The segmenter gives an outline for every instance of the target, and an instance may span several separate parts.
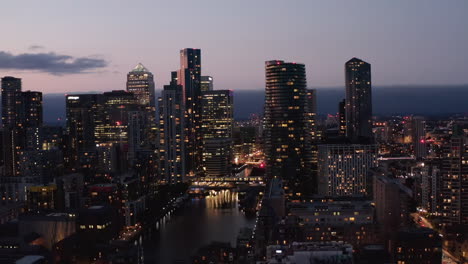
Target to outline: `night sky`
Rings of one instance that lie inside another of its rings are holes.
[[[344,62],[353,57],[358,57],[372,64],[373,86],[410,85],[452,85],[468,83],[468,15],[468,0],[396,0],[386,1],[364,0],[310,0],[280,1],[266,0],[244,1],[142,1],[90,0],[70,1],[56,0],[52,1],[5,1],[1,6],[0,29],[2,34],[0,46],[0,76],[10,75],[23,78],[23,90],[38,90],[44,93],[102,91],[125,88],[126,73],[140,61],[154,73],[158,90],[169,81],[170,72],[179,68],[179,50],[188,47],[202,49],[202,74],[215,76],[215,89],[262,90],[264,85],[264,61],[274,59],[301,62],[306,64],[309,87],[336,87],[344,84]]]

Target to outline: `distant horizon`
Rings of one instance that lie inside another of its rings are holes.
[[[392,88],[403,88],[418,89],[430,87],[437,88],[446,88],[450,89],[464,87],[468,87],[468,83],[464,84],[438,84],[434,85],[428,84],[405,84],[383,85],[376,85],[372,84],[372,90],[376,90]],[[124,87],[120,89],[114,89],[92,90],[87,91],[51,92],[44,92],[39,90],[27,89],[23,87],[23,91],[34,91],[41,92],[45,95],[56,95],[79,94],[85,94],[90,93],[90,94],[107,92],[119,90],[126,90],[126,88]],[[322,86],[316,87],[312,86],[308,86],[307,89],[328,90],[340,90],[345,89],[345,85],[341,86]],[[265,88],[243,89],[224,89],[216,88],[216,84],[214,90],[229,90],[246,92],[250,91],[255,92],[264,91]],[[158,95],[157,93],[163,90],[162,88],[156,87],[155,92],[156,90],[156,96]],[[2,78],[7,76],[3,76]]]
[[[466,85],[448,85],[394,86],[382,86],[373,88],[373,111],[374,115],[381,116],[403,114],[410,114],[430,116],[436,116],[459,113],[464,114],[468,113],[468,104],[465,102],[468,97],[468,84]],[[248,119],[251,114],[263,114],[264,94],[264,90],[259,89],[255,90],[234,90],[234,115],[236,120],[243,120]],[[338,110],[338,104],[340,100],[344,99],[345,92],[344,87],[324,88],[317,88],[317,111],[319,115],[336,114]],[[63,123],[65,119],[65,94],[74,94],[72,93],[43,93],[44,117],[44,121],[48,123],[57,123],[57,118],[61,118]],[[156,90],[156,97],[159,96],[160,90]],[[95,91],[91,93],[101,93],[106,91]],[[88,92],[80,92],[83,94]]]

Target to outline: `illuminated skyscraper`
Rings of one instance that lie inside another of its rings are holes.
[[[185,181],[186,179],[185,147],[186,143],[184,140],[185,126],[184,106],[183,99],[182,86],[177,84],[177,72],[173,72],[170,85],[165,85],[160,98],[158,98],[159,118],[159,138],[160,174],[166,182],[174,184]]]
[[[140,144],[148,148],[152,148],[156,143],[156,116],[155,93],[155,86],[154,77],[152,73],[140,63],[134,68],[134,69],[127,74],[127,91],[133,93],[140,105],[144,107],[145,110],[144,113],[146,116],[144,124],[143,124],[145,128],[142,135]]]
[[[12,77],[4,77],[1,82],[2,86],[2,121],[4,130],[3,132],[5,137],[4,145],[9,147],[2,148],[5,164],[5,171],[8,176],[20,176],[19,166],[21,156],[25,150],[39,150],[40,146],[39,137],[39,132],[42,125],[42,93],[29,91],[21,92],[21,79]]]
[[[373,138],[372,129],[372,110],[371,77],[371,65],[357,58],[353,58],[345,64],[346,97],[346,105],[345,109],[346,113],[346,135],[351,141],[356,142],[363,140],[370,140]]]
[[[1,79],[2,103],[2,123],[3,127],[16,127],[19,117],[20,112],[19,108],[21,101],[21,79],[13,77],[8,76]]]
[[[302,177],[310,177],[310,164],[308,164],[311,159],[310,140],[308,134],[308,123],[306,115],[307,105],[306,76],[304,64],[291,63],[277,60],[266,62],[266,84],[265,105],[264,128],[264,140],[266,160],[267,166],[266,171],[267,177],[273,177],[277,176],[289,180],[295,181]]]
[[[21,93],[22,100],[21,119],[23,123],[23,126],[28,127],[38,127],[42,126],[43,122],[43,117],[42,96],[42,92],[32,91],[26,91]]]
[[[138,103],[138,98],[134,94],[129,92],[116,90],[111,92],[105,92],[102,96],[103,100],[102,111],[102,115],[96,124],[95,131],[95,143],[100,145],[119,144],[128,144],[130,138],[129,134],[129,118],[131,118],[133,112],[139,112],[143,111],[144,107]]]
[[[201,90],[202,92],[211,91],[213,90],[213,77],[209,76],[201,76]]]
[[[133,164],[136,156],[136,152],[141,149],[143,140],[142,139],[147,124],[145,115],[146,107],[140,104],[137,98],[133,93],[120,90],[108,92],[101,94],[90,94],[68,95],[66,108],[67,114],[67,133],[69,137],[67,159],[73,169],[84,168],[88,169],[97,163],[97,156],[115,152],[119,159],[119,172],[128,165]]]
[[[66,156],[65,160],[67,165],[70,169],[87,168],[90,163],[89,160],[93,159],[96,148],[96,144],[95,127],[101,122],[103,113],[103,97],[99,94],[79,94],[75,95],[66,95],[66,133],[68,138],[66,152]]]
[[[19,135],[20,131],[16,128],[21,126],[20,116],[21,112],[21,79],[7,76],[7,77],[2,78],[1,82],[2,100],[2,113],[3,139],[2,149],[5,168],[5,176],[10,177],[19,176],[19,155],[20,139]]]
[[[453,134],[449,140],[443,145],[443,154],[441,170],[440,169],[442,182],[441,186],[442,200],[442,212],[444,220],[444,225],[468,225],[468,143],[467,136],[461,128],[456,124],[453,129]]]
[[[134,69],[127,74],[127,91],[134,93],[136,97],[141,105],[150,106],[155,107],[155,86],[153,74],[146,69],[140,62]]]
[[[310,137],[310,138],[312,142],[316,142],[319,138],[317,131],[317,90],[315,89],[307,89],[306,92],[306,115]]]
[[[41,150],[40,137],[40,129],[43,124],[43,115],[42,94],[41,92],[31,91],[26,91],[21,93],[21,111],[20,115],[23,128],[24,132],[24,150]]]
[[[202,93],[202,99],[201,103],[202,109],[201,113],[203,146],[203,166],[205,175],[217,177],[228,176],[231,171],[232,149],[233,117],[233,96],[232,91],[226,90],[218,90],[214,91],[207,91]]]
[[[182,86],[182,92],[185,116],[185,130],[184,134],[186,145],[185,159],[186,165],[186,170],[188,175],[195,175],[201,173],[201,154],[202,156],[200,127],[201,121],[201,108],[200,104],[201,96],[201,89],[200,85],[201,79],[201,53],[200,49],[187,48],[180,51],[180,69],[177,78],[177,83]]]
[[[421,117],[416,116],[412,118],[412,128],[413,136],[412,134],[414,152],[416,159],[420,160],[426,158],[427,154],[426,130],[426,124],[425,120]]]

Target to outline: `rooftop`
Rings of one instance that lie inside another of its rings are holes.
[[[143,65],[140,63],[138,63],[131,72],[149,72],[147,68]]]

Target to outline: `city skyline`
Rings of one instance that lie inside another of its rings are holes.
[[[216,76],[216,86],[220,89],[249,90],[263,90],[262,78],[263,61],[281,59],[305,63],[310,87],[330,87],[341,86],[343,82],[342,62],[356,56],[374,65],[374,86],[393,85],[437,84],[444,85],[468,83],[464,70],[467,66],[466,52],[468,39],[463,32],[467,19],[464,15],[467,3],[463,1],[453,1],[444,4],[437,1],[421,2],[393,1],[389,3],[376,3],[362,0],[352,4],[341,1],[322,3],[300,1],[294,6],[277,1],[260,1],[247,8],[241,3],[222,4],[212,1],[201,3],[175,3],[160,5],[147,2],[141,5],[122,4],[109,9],[106,1],[95,4],[89,9],[89,2],[83,2],[71,4],[57,2],[53,5],[31,3],[31,10],[42,10],[38,12],[25,11],[16,3],[7,3],[4,10],[8,10],[1,19],[8,23],[12,17],[24,17],[11,28],[5,27],[5,35],[14,34],[15,38],[5,39],[0,50],[0,70],[3,76],[8,75],[24,78],[24,88],[30,90],[40,90],[45,93],[60,92],[103,91],[124,89],[125,74],[141,61],[155,75],[156,89],[161,90],[162,86],[170,81],[166,73],[177,68],[178,61],[171,56],[183,47],[194,47],[203,49],[205,61],[203,75]],[[202,37],[194,37],[194,33],[187,32],[183,19],[179,22],[169,23],[166,13],[191,21],[200,11],[203,15],[198,18],[200,28],[206,29]],[[141,36],[140,40],[124,37],[123,32],[131,31]],[[87,20],[81,20],[80,12],[87,12]],[[288,23],[282,23],[277,17],[288,17]],[[28,65],[21,63],[22,59],[29,61]],[[277,39],[277,34],[285,37]]]
[[[228,2],[213,0],[161,3],[149,0],[133,1],[110,0],[69,2],[53,0],[42,3],[4,3],[0,23],[5,40],[0,47],[0,263],[44,264],[181,263],[212,264],[297,264],[318,263],[341,264],[468,264],[468,74],[468,35],[464,33],[468,21],[466,0],[453,0],[446,4],[433,0],[404,0],[384,1],[362,0],[295,1],[265,0]]]

